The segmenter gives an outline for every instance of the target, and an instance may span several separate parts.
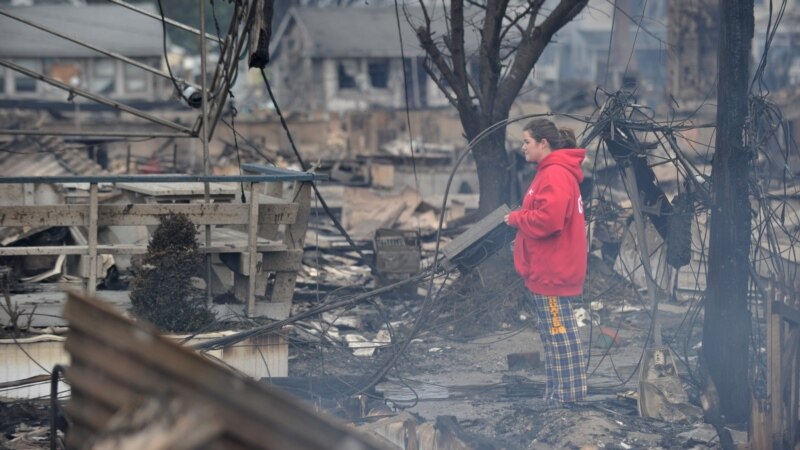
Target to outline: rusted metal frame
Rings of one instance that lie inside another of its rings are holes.
[[[257,251],[258,214],[259,204],[258,198],[259,194],[257,187],[258,183],[250,183],[250,189],[248,235],[249,269],[248,280],[247,315],[251,318],[255,312],[255,300],[256,278],[258,276],[257,265],[259,255]]]
[[[97,254],[98,232],[98,188],[97,183],[91,183],[90,188],[89,221],[88,228],[88,234],[89,274],[87,290],[89,295],[94,295],[96,290],[97,278]]]
[[[173,77],[169,74],[115,52],[109,51],[91,44],[69,35],[51,29],[47,27],[24,18],[5,10],[0,9],[0,14],[27,25],[92,50],[110,57],[132,65],[151,73],[166,79],[172,79]],[[175,78],[177,80],[191,86],[197,87],[196,85],[180,78]]]
[[[126,8],[161,22],[162,18],[160,15],[149,12],[139,8],[133,5],[120,0],[107,0],[110,2]],[[200,30],[189,26],[175,20],[164,17],[164,22],[170,25],[193,34],[200,36]],[[206,34],[205,38],[219,42],[220,39],[212,35]]]
[[[193,136],[193,131],[189,128],[177,124],[129,106],[90,92],[86,90],[72,86],[16,64],[8,60],[0,58],[0,66],[4,66],[22,74],[41,81],[66,91],[70,93],[70,97],[77,95],[117,109],[150,121],[157,124],[162,125]]]
[[[140,132],[123,132],[101,131],[89,131],[85,132],[63,131],[31,130],[9,129],[0,129],[0,136],[6,135],[15,136],[52,136],[75,137],[109,137],[132,138],[193,138],[194,136],[182,133],[166,133],[158,132],[154,133]]]

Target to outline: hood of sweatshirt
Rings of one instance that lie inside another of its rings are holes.
[[[549,166],[558,165],[567,168],[575,177],[579,184],[585,179],[581,167],[582,162],[585,158],[586,153],[586,149],[560,149],[553,151],[549,154],[538,164],[537,171],[541,171]]]

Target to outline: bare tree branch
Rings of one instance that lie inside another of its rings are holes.
[[[535,26],[535,17],[531,16],[527,29],[530,31],[522,36],[520,47],[509,71],[508,76],[503,79],[498,88],[495,104],[495,111],[501,115],[506,114],[534,65],[553,35],[577,15],[587,4],[589,0],[561,0],[557,6],[539,26]]]
[[[421,46],[428,56],[432,67],[426,65],[426,69],[441,90],[445,81],[452,93],[450,94],[443,90],[451,103],[459,110],[463,125],[475,128],[479,122],[476,108],[472,101],[469,88],[470,83],[466,68],[463,33],[464,28],[463,7],[461,0],[457,0],[451,4],[450,20],[448,21],[451,31],[449,35],[443,38],[445,46],[450,52],[449,59],[453,65],[448,65],[448,57],[444,55],[433,38],[432,21],[427,9],[424,4],[420,2],[424,18],[424,25],[416,27],[416,32]],[[435,71],[429,70],[434,66],[440,75],[437,77]],[[455,4],[461,4],[461,9]]]
[[[424,64],[425,69],[428,74],[440,90],[445,96],[450,104],[456,108],[458,108],[458,100],[454,97],[446,83],[439,74],[437,74],[433,66],[431,68],[430,60],[426,58]]]
[[[445,37],[444,41],[450,51],[453,64],[452,68],[456,80],[456,84],[453,88],[457,95],[468,97],[467,69],[464,42],[464,17],[463,0],[452,0],[450,4],[450,35]]]
[[[488,0],[485,13],[483,27],[481,31],[481,40],[479,52],[479,78],[480,84],[479,99],[484,110],[492,112],[500,73],[500,61],[499,56],[500,42],[499,38],[502,30],[502,23],[509,0]]]
[[[501,33],[500,38],[501,43],[505,39],[509,31],[516,28],[521,34],[524,32],[522,27],[518,23],[525,17],[536,17],[540,9],[544,2],[544,0],[533,0],[528,2],[528,6],[523,11],[512,18],[506,15],[506,19],[510,21]]]

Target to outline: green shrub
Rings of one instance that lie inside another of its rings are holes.
[[[215,321],[215,315],[206,303],[204,292],[192,286],[192,277],[199,275],[203,266],[203,256],[199,253],[196,238],[197,231],[195,226],[184,214],[176,214],[162,218],[149,243],[143,266],[136,274],[132,282],[131,298],[133,315],[152,323],[162,329],[173,332],[186,332],[197,331]]]

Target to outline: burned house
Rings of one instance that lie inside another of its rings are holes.
[[[325,111],[338,112],[366,110],[372,108],[401,108],[405,106],[405,91],[408,90],[408,101],[411,108],[444,106],[449,103],[426,72],[423,63],[424,51],[420,47],[413,29],[401,14],[400,21],[403,46],[401,50],[395,9],[390,7],[358,7],[354,8],[294,8],[287,15],[273,37],[271,54],[272,60],[268,67],[281,108],[290,111]]]
[[[21,7],[3,6],[0,13],[0,107],[35,107],[56,111],[93,108],[98,105],[70,95],[49,83],[26,74],[26,70],[63,84],[82,89],[116,100],[146,105],[165,100],[169,97],[172,87],[170,83],[135,65],[124,62],[110,53],[150,67],[162,67],[164,59],[161,24],[157,20],[115,5],[86,5],[78,7],[64,4]],[[145,8],[155,12],[154,7],[149,3]],[[102,53],[89,47],[103,48]]]

